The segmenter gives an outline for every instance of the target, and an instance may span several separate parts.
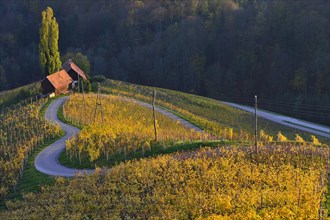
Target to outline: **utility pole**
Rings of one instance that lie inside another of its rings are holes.
[[[255,146],[256,154],[258,154],[258,143],[257,128],[257,95],[255,95]]]
[[[153,90],[153,97],[152,106],[153,112],[154,128],[155,140],[158,141],[158,137],[157,126],[156,121],[155,106],[155,100],[156,92],[157,91]]]
[[[78,76],[78,94],[80,91],[80,83],[79,80],[80,82],[79,75],[79,74],[77,74]]]
[[[84,111],[84,123],[86,123],[86,119],[87,115],[86,106],[85,94],[84,89],[84,83],[83,85],[84,80],[82,80],[82,87],[83,97]]]
[[[100,93],[100,83],[98,83],[98,91],[96,101],[96,105],[94,111],[94,123],[96,119],[96,114],[98,106],[100,107],[102,119],[102,122],[104,122],[103,112],[101,100]]]

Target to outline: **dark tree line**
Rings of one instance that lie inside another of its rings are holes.
[[[13,88],[42,78],[38,55],[39,31],[42,11],[48,6],[52,7],[58,21],[60,31],[59,48],[62,55],[69,52],[79,52],[87,56],[91,64],[90,75],[104,75],[111,78],[137,83],[162,87],[189,92],[211,97],[242,102],[253,99],[254,94],[259,95],[262,107],[330,124],[329,106],[330,78],[329,16],[330,2],[326,0],[284,1],[257,0],[253,1],[241,0],[166,0],[96,1],[92,0],[74,1],[43,1],[39,0],[23,1],[0,0],[0,90]]]

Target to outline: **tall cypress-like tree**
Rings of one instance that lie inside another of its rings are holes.
[[[59,70],[61,66],[60,54],[58,50],[59,28],[56,19],[53,15],[53,11],[51,7],[47,7],[42,13],[42,19],[40,31],[40,42],[39,46],[40,58],[40,62],[42,73],[46,75],[51,74]]]

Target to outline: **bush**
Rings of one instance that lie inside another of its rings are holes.
[[[97,75],[93,77],[92,77],[91,81],[94,82],[102,82],[106,80],[107,78],[103,75]]]

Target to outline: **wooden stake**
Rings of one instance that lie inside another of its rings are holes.
[[[258,140],[257,133],[257,95],[255,95],[255,146],[256,154],[258,154],[258,143],[257,138]]]
[[[155,107],[155,100],[156,92],[157,91],[153,90],[153,99],[152,103],[153,113],[154,127],[155,141],[158,141],[158,137],[157,126],[156,120]]]
[[[85,96],[84,87],[84,83],[83,85],[84,80],[82,80],[82,87],[83,97],[84,111],[84,124],[86,124],[86,119],[87,115],[86,104]]]
[[[98,83],[98,91],[96,101],[96,105],[94,111],[94,123],[96,119],[96,117],[97,107],[99,106],[101,111],[102,121],[103,122],[104,122],[104,118],[102,106],[100,94],[100,83]]]

